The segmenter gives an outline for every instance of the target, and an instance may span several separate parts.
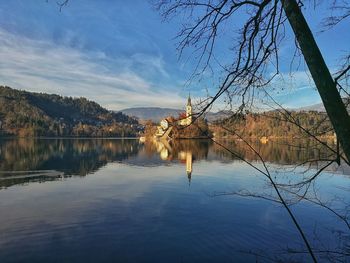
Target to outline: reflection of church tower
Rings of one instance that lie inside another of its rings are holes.
[[[186,153],[186,170],[189,182],[189,183],[191,182],[192,166],[192,152],[188,151]]]
[[[187,125],[190,125],[192,122],[192,108],[190,95],[189,94],[187,103],[186,108],[186,119]]]

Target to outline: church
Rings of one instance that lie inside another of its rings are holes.
[[[160,124],[157,128],[156,137],[168,137],[171,132],[173,124],[174,125],[175,124],[179,126],[189,126],[192,122],[192,116],[193,114],[192,109],[191,98],[189,94],[187,101],[186,107],[186,111],[180,115],[178,119],[175,119],[171,117],[166,118],[162,120],[161,120]]]

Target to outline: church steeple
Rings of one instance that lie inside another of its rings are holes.
[[[192,152],[188,151],[186,153],[186,172],[188,177],[189,185],[191,181],[192,168],[192,164],[193,160]]]
[[[187,106],[192,106],[191,103],[191,101],[190,92],[188,98],[187,102]]]
[[[187,104],[186,107],[186,125],[190,125],[192,122],[192,111],[191,98],[189,93]]]

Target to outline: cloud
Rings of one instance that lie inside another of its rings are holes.
[[[182,90],[170,85],[155,84],[152,80],[147,79],[142,73],[134,70],[132,65],[140,63],[144,66],[137,68],[141,71],[146,68],[150,71],[155,72],[166,78],[168,77],[162,57],[140,54],[118,60],[109,58],[102,52],[84,52],[78,49],[57,45],[50,41],[36,40],[10,33],[0,28],[0,84],[6,85],[16,88],[39,92],[56,93],[61,95],[78,97],[83,96],[95,101],[111,110],[119,110],[123,108],[137,106],[154,106],[181,107],[185,100],[178,94]]]
[[[132,60],[142,66],[144,70],[149,69],[147,73],[159,73],[163,76],[165,77],[169,77],[169,74],[166,72],[165,67],[165,63],[162,57],[160,56],[155,57],[145,54],[139,53],[137,53],[131,56]]]
[[[321,100],[314,83],[312,77],[308,71],[292,71],[294,72],[283,73],[279,74],[265,90],[275,99],[278,103],[287,108],[297,108],[311,105],[316,104],[321,102]],[[268,105],[269,98],[267,100]],[[274,105],[274,103],[271,104]]]

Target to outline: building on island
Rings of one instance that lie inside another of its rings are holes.
[[[204,117],[198,117],[198,114],[194,113],[193,114],[193,110],[190,96],[188,96],[187,103],[184,111],[176,117],[170,116],[161,120],[159,124],[156,127],[154,137],[160,139],[201,139],[210,138],[212,135],[207,122]]]
[[[186,111],[182,114],[181,113],[178,119],[174,119],[173,117],[168,117],[160,121],[160,125],[157,126],[156,137],[166,138],[171,136],[169,136],[172,130],[172,126],[174,125],[183,126],[187,126],[191,125],[193,119],[192,118],[193,113],[192,111],[192,107],[191,98],[189,94],[187,101],[186,107]]]

